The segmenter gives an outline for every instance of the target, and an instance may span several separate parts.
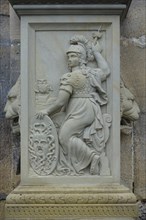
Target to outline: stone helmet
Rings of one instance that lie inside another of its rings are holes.
[[[71,52],[80,54],[80,58],[84,60],[86,60],[87,56],[86,51],[86,49],[84,45],[80,43],[76,44],[75,45],[73,44],[70,46],[66,53],[66,54],[71,53]]]

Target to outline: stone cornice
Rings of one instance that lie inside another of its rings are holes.
[[[23,5],[30,4],[28,5],[36,4],[34,5],[39,4],[37,5],[46,4],[90,4],[88,5],[93,4],[123,4],[128,5],[128,3],[132,0],[97,0],[99,1],[95,0],[89,0],[91,1],[87,0],[20,0],[22,1],[18,0],[9,0],[9,2],[13,5],[21,5],[19,4]]]
[[[67,15],[74,14],[72,15],[83,14],[87,14],[107,15],[122,15],[124,9],[126,9],[126,5],[14,5],[13,7],[16,11],[19,16],[24,15],[59,15],[57,14],[64,15],[62,14]]]
[[[15,0],[9,0],[16,12],[19,16],[26,15],[55,15],[59,14],[61,15],[66,14],[64,15],[71,14],[75,15],[78,14],[84,14],[111,15],[119,15],[122,21],[124,19],[127,13],[131,0],[121,0],[117,1],[113,0],[101,0],[97,2],[98,1],[92,0],[89,1],[85,0],[81,0],[83,1],[77,0],[73,1],[69,0],[51,1],[53,0],[41,0],[37,1],[33,0],[24,0],[20,2],[21,1]]]

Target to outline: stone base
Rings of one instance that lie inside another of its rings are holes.
[[[19,186],[7,197],[5,209],[5,220],[16,220],[20,219],[39,220],[44,219],[49,220],[49,219],[53,220],[57,219],[62,220],[88,219],[90,220],[94,219],[101,220],[131,220],[137,217],[137,211],[136,198],[134,194],[129,191],[126,187],[116,184],[108,185],[84,186],[83,187],[79,186],[74,187],[68,186]]]

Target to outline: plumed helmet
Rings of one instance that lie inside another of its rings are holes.
[[[75,45],[72,44],[69,48],[66,53],[69,54],[67,53],[71,53],[71,52],[80,54],[82,59],[86,60],[86,49],[83,44],[79,43]]]

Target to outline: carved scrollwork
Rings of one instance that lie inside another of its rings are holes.
[[[75,205],[69,204],[65,206],[63,205],[56,206],[58,205],[51,205],[47,206],[47,205],[43,206],[39,205],[40,206],[31,205],[19,206],[7,207],[6,210],[7,214],[5,216],[13,219],[13,216],[18,217],[24,218],[27,216],[37,219],[44,218],[48,218],[52,219],[57,218],[62,218],[66,220],[70,217],[84,218],[91,217],[119,217],[128,217],[126,216],[133,217],[137,217],[137,211],[135,205],[130,205],[126,206],[125,204],[119,205],[99,205],[93,206],[88,204],[88,205],[82,204],[84,205]]]
[[[8,203],[15,204],[116,204],[133,203],[136,201],[135,196],[130,193],[124,194],[121,193],[117,194],[111,193],[113,194],[106,194],[102,193],[96,194],[72,194],[73,193],[67,194],[62,193],[58,194],[47,194],[49,193],[43,194],[45,193],[37,194],[30,194],[26,193],[25,195],[15,194],[12,196],[8,198]]]

